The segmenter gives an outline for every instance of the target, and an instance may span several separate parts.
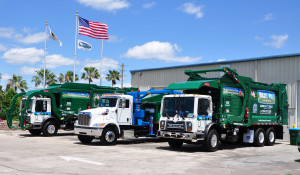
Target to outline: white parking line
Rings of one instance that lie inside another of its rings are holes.
[[[58,157],[63,159],[67,161],[73,161],[71,160],[76,161],[92,164],[97,165],[104,165],[104,163],[103,163],[92,161],[87,160],[83,158],[71,157],[62,156],[58,156]]]

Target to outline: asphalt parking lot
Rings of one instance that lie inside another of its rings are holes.
[[[0,175],[23,174],[28,174],[32,175],[39,174],[140,174],[162,174],[166,175],[171,174],[209,174],[236,175],[249,174],[253,175],[257,174],[296,175],[300,175],[300,154],[295,146],[289,145],[289,142],[278,141],[275,145],[270,147],[266,146],[261,148],[253,147],[250,145],[238,144],[223,144],[221,150],[211,153],[205,152],[201,145],[185,145],[181,148],[177,150],[171,150],[167,143],[155,138],[120,140],[116,146],[104,146],[97,140],[87,145],[82,144],[78,141],[77,136],[70,132],[60,131],[57,137],[31,136],[27,131],[0,131]]]

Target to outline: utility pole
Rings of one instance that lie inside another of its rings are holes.
[[[122,63],[121,67],[122,65],[121,76],[121,88],[123,88],[123,84],[124,74],[124,63]]]

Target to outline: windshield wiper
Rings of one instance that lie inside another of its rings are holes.
[[[185,119],[184,117],[184,113],[184,112],[181,112],[182,113],[183,113],[182,115],[181,113],[180,115],[180,111],[178,113],[178,110],[176,110],[176,114],[180,116],[178,117],[182,117],[180,118]]]
[[[166,108],[164,108],[166,115],[167,119],[169,119],[169,116]]]

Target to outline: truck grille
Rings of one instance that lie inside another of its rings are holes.
[[[184,131],[185,129],[185,122],[183,121],[179,121],[175,123],[176,122],[171,121],[167,121],[166,126],[167,131]]]
[[[89,126],[90,122],[90,115],[88,114],[79,114],[78,117],[78,124],[80,125],[84,125]]]

